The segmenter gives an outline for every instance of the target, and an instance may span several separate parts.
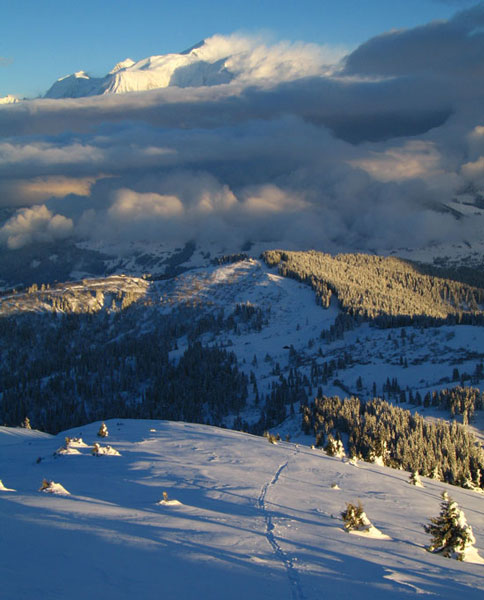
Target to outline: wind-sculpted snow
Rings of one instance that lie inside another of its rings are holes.
[[[407,485],[408,473],[360,462],[357,467],[309,448],[281,442],[272,446],[266,439],[201,425],[155,421],[107,420],[111,442],[122,454],[114,459],[93,457],[85,450],[82,455],[52,456],[65,437],[81,437],[91,446],[97,439],[100,421],[42,440],[28,432],[24,443],[1,447],[0,477],[12,491],[0,494],[0,524],[3,545],[8,548],[1,560],[2,600],[29,598],[45,589],[52,598],[127,600],[135,596],[153,600],[162,594],[168,598],[240,599],[285,598],[319,600],[323,597],[373,599],[408,598],[409,590],[451,600],[460,597],[478,600],[484,592],[483,566],[452,560],[424,551],[430,540],[421,526],[438,512],[441,492],[449,486],[424,478],[425,489]],[[360,498],[370,519],[390,540],[347,535],[339,515],[348,503]],[[482,555],[484,532],[480,495],[454,487],[451,492],[472,526],[478,550]],[[70,493],[69,497],[37,492],[42,478],[61,482]],[[180,501],[176,507],[158,504],[165,490],[169,498]]]

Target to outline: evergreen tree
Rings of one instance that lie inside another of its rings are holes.
[[[341,513],[344,524],[345,531],[360,530],[367,529],[371,527],[371,523],[363,509],[361,502],[359,500],[357,506],[348,502],[346,510]]]
[[[100,437],[108,437],[109,433],[106,425],[103,421],[102,423],[99,430],[97,434]]]
[[[411,474],[409,480],[409,484],[419,487],[423,487],[418,471],[414,470]]]
[[[431,544],[427,548],[428,552],[440,553],[445,557],[463,560],[467,551],[472,547],[475,541],[471,526],[467,524],[465,516],[462,510],[460,510],[456,502],[450,498],[446,492],[443,491],[440,515],[431,519],[431,523],[424,526],[425,531],[432,536]]]
[[[330,434],[328,434],[327,442],[324,448],[325,452],[329,456],[341,458],[345,456],[344,447],[341,439],[336,439]]]

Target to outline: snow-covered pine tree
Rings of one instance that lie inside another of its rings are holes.
[[[327,455],[340,458],[343,458],[345,455],[344,447],[341,439],[336,439],[330,434],[328,434],[327,441],[326,445],[325,445],[324,449]]]
[[[464,560],[466,554],[472,547],[475,541],[471,526],[468,525],[463,511],[459,509],[458,504],[443,491],[440,515],[431,519],[431,523],[424,526],[425,531],[432,536],[431,544],[426,548],[429,552],[440,553],[444,556],[450,558],[454,558],[458,560]]]
[[[106,425],[103,421],[102,423],[99,430],[97,434],[100,437],[108,437],[109,433]]]
[[[419,487],[423,487],[422,480],[421,482],[420,476],[417,470],[416,470],[411,473],[409,480],[409,484]]]

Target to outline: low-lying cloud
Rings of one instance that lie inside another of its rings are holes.
[[[25,208],[20,210],[4,224],[0,230],[0,242],[2,242],[10,249],[17,249],[34,242],[52,242],[57,240],[64,239],[70,235],[73,229],[73,221],[60,214],[54,214],[44,205],[38,205],[31,208]]]
[[[386,249],[464,239],[471,242],[481,235],[474,221],[464,218],[457,220],[445,207],[459,192],[484,185],[484,62],[483,5],[458,13],[453,19],[408,30],[382,34],[359,47],[339,64],[327,59],[328,49],[298,44],[255,45],[239,36],[219,39],[229,53],[236,45],[253,44],[254,52],[237,57],[240,76],[232,83],[202,88],[170,88],[148,92],[64,100],[38,100],[0,108],[0,206],[22,208],[0,228],[0,241],[12,249],[35,241],[74,238],[112,241],[165,240],[181,242],[190,239],[236,243],[263,241],[335,251],[349,249]],[[242,74],[258,71],[264,85],[247,85]],[[278,79],[271,70],[284,63],[289,71]]]

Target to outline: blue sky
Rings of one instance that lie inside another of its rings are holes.
[[[215,33],[227,34],[237,31],[248,33],[263,33],[273,40],[287,39],[334,45],[351,49],[373,36],[395,28],[408,28],[437,19],[448,19],[458,10],[477,3],[472,0],[337,0],[210,0],[180,0],[174,3],[160,0],[143,0],[136,4],[129,0],[85,0],[76,3],[63,0],[2,0],[0,7],[0,96],[8,94],[31,97],[44,93],[58,77],[83,69],[95,75],[104,75],[119,61],[129,56],[136,60],[152,55],[180,51]]]

